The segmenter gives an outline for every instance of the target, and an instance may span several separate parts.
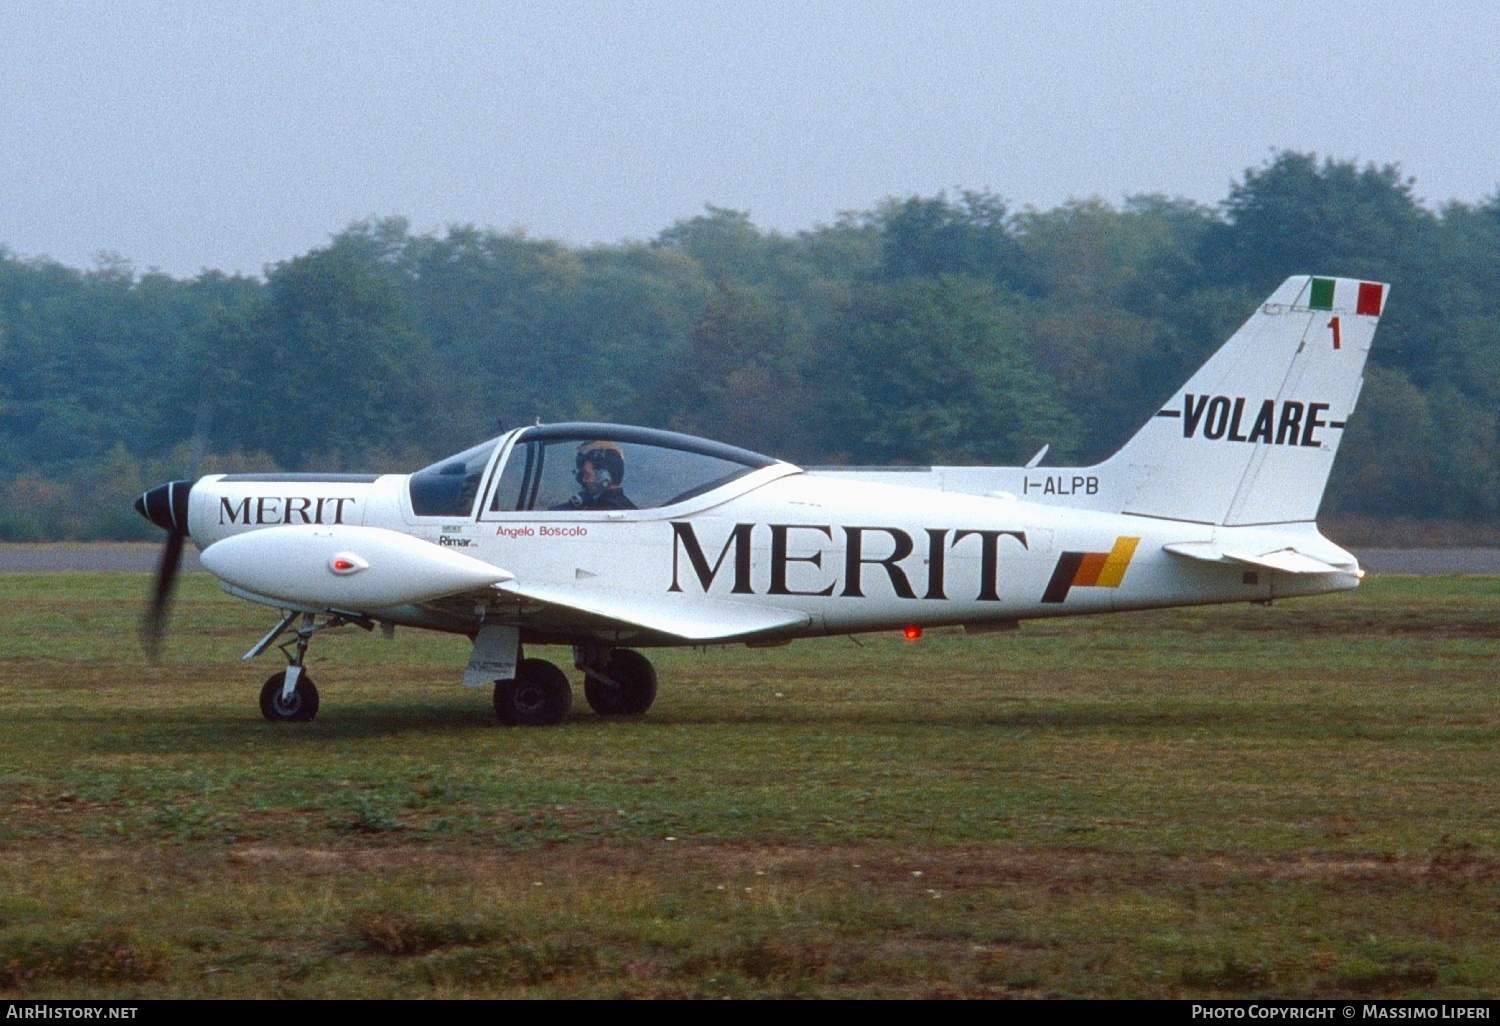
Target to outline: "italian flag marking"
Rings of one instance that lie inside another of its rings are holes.
[[[1311,281],[1309,309],[1330,311],[1333,309],[1335,289],[1335,279],[1315,278]]]
[[[1355,313],[1359,315],[1379,316],[1383,305],[1384,289],[1383,284],[1372,282],[1358,282],[1355,300]],[[1335,306],[1336,279],[1313,277],[1311,281],[1308,303],[1308,308],[1312,310],[1332,311]]]

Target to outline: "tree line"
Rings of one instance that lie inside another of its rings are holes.
[[[1500,511],[1500,194],[1475,204],[1424,205],[1401,170],[1283,151],[1244,173],[1217,207],[1154,196],[1015,211],[989,191],[897,198],[793,235],[760,230],[744,212],[711,207],[644,242],[580,247],[464,225],[419,235],[400,217],[356,223],[320,247],[248,277],[207,271],[185,281],[109,259],[86,271],[0,251],[0,539],[152,537],[129,506],[136,492],[186,470],[409,470],[520,423],[581,419],[619,421],[690,431],[804,463],[1020,463],[1048,443],[1050,464],[1097,461],[1118,447],[1287,274],[1317,273],[1391,282],[1392,293],[1324,507],[1327,515],[1493,522]]]

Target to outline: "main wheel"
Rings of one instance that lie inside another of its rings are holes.
[[[262,688],[259,701],[261,711],[266,720],[273,722],[305,722],[313,720],[319,708],[319,694],[311,679],[305,672],[299,675],[292,694],[284,699],[282,694],[287,672],[281,671],[268,678]]]
[[[540,726],[558,723],[565,719],[571,707],[572,698],[571,685],[564,673],[552,663],[538,659],[523,659],[518,663],[516,679],[495,681],[494,704],[497,717],[502,723],[514,725]]]
[[[586,674],[584,689],[588,704],[601,716],[644,714],[653,704],[657,691],[657,676],[653,664],[638,652],[628,649],[612,649],[601,671],[615,682],[611,683]]]

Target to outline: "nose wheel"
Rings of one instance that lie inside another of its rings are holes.
[[[313,720],[319,707],[319,694],[311,679],[304,673],[299,673],[289,692],[286,687],[286,679],[290,671],[282,671],[270,676],[261,689],[259,702],[262,713],[266,720],[273,722],[305,722]]]

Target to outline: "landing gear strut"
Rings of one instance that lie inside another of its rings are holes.
[[[262,715],[270,722],[307,722],[315,718],[319,705],[319,694],[311,679],[304,671],[305,652],[312,637],[317,632],[351,623],[367,630],[373,629],[373,623],[361,617],[333,615],[320,624],[313,613],[303,613],[294,638],[278,646],[288,660],[288,668],[269,677],[262,687],[259,702]],[[290,611],[243,659],[250,659],[260,654],[288,629],[299,614]]]
[[[635,650],[621,648],[609,649],[580,647],[575,649],[575,665],[585,673],[584,693],[589,705],[601,716],[641,715],[653,705],[657,689],[657,673],[648,659]]]

